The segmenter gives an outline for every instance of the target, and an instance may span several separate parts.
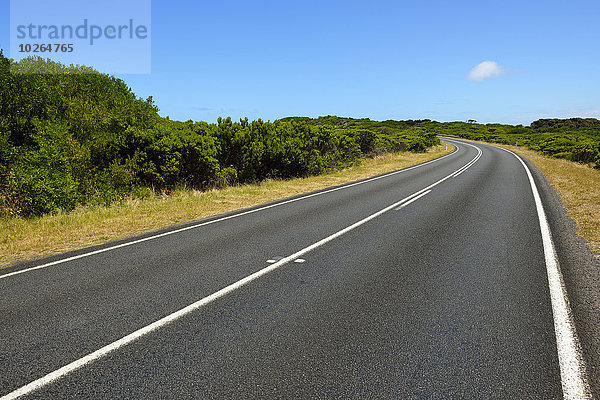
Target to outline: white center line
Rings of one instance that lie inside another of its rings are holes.
[[[0,276],[0,280],[17,275],[36,270],[42,269],[87,257],[106,252],[137,244],[175,234],[231,219],[277,207],[291,203],[342,190],[402,173],[442,160],[457,153],[459,149],[458,145],[454,144],[455,150],[451,153],[427,162],[379,176],[361,181],[295,198],[254,209],[249,210],[224,217],[167,232],[105,248],[89,252],[37,266],[5,274]]]
[[[347,233],[412,199],[451,178],[457,172],[455,171],[445,177],[423,189],[361,220],[317,242],[258,271],[240,280],[169,315],[95,351],[36,380],[0,398],[0,400],[12,400],[37,390],[96,360],[153,332],[179,319],[228,294],[271,272],[288,263],[293,262],[302,256]],[[479,149],[475,145],[468,145]]]
[[[425,192],[420,194],[420,195],[402,204],[394,210],[400,210],[407,206],[408,205],[416,201],[426,195],[430,193],[431,193],[432,190],[429,190]]]

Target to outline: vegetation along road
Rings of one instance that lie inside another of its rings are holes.
[[[578,322],[579,310],[564,300],[572,281],[561,279],[560,271],[571,277],[572,267],[583,268],[578,257],[568,246],[569,230],[551,236],[552,230],[561,224],[562,210],[553,202],[551,190],[542,175],[528,162],[501,148],[449,139],[457,149],[444,157],[396,172],[178,226],[135,238],[0,270],[0,354],[2,399],[17,398],[321,398],[587,398],[597,387],[597,371],[590,367],[594,338]]]

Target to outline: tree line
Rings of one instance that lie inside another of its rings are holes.
[[[348,166],[364,157],[387,152],[408,151],[423,151],[439,142],[434,132],[405,123],[362,120],[360,124],[337,124],[334,117],[318,120],[291,118],[272,122],[240,120],[235,122],[230,118],[219,118],[216,123],[171,120],[160,116],[152,98],[141,99],[121,80],[83,66],[68,66],[35,57],[16,62],[5,57],[0,49],[0,216],[36,216],[89,204],[109,204],[129,196],[143,197],[155,192],[166,193],[181,187],[201,189],[260,181],[270,178],[283,179],[321,174],[329,170]]]
[[[408,151],[421,152],[440,142],[436,135],[453,135],[470,139],[524,146],[550,156],[588,164],[600,169],[600,121],[591,118],[545,119],[533,122],[530,126],[455,122],[441,123],[429,120],[384,121],[326,116],[317,118],[291,117],[271,122],[220,118],[214,123],[191,121],[175,121],[160,116],[152,98],[141,99],[121,80],[84,66],[68,66],[38,58],[29,58],[16,62],[5,57],[0,49],[0,216],[36,216],[61,210],[69,211],[80,205],[109,204],[129,196],[142,197],[155,193],[168,193],[179,188],[204,189],[260,181],[271,178],[284,179],[314,175],[353,164],[362,158],[390,152]]]
[[[592,118],[571,118],[569,119],[542,119],[532,122],[530,126],[498,124],[478,124],[457,122],[447,123],[431,123],[431,129],[435,129],[439,134],[453,135],[469,139],[521,146],[527,147],[544,155],[556,158],[561,158],[580,163],[587,164],[595,168],[600,168],[600,120]]]

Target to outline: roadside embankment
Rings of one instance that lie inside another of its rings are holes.
[[[364,160],[351,167],[312,177],[287,180],[268,180],[258,184],[241,185],[206,191],[190,190],[178,190],[167,196],[154,196],[144,199],[131,199],[106,207],[82,207],[68,213],[61,213],[34,218],[13,217],[0,219],[0,268],[11,264],[100,244],[178,224],[250,207],[284,198],[370,177],[424,162],[452,152],[454,146],[442,144],[431,148],[426,153],[414,153],[408,152],[386,155]]]

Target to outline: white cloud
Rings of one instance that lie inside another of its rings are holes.
[[[494,61],[484,61],[476,66],[470,71],[469,75],[469,79],[473,81],[482,81],[491,77],[498,76],[503,74],[509,71],[499,65]]]

